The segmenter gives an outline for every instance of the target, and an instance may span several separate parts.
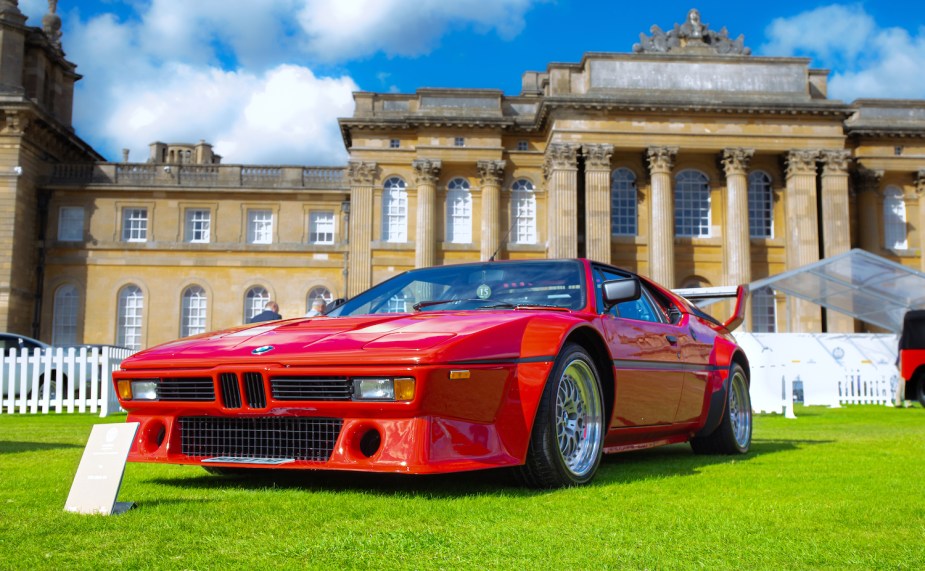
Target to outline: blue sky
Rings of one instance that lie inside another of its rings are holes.
[[[830,98],[849,100],[879,97],[925,99],[925,4],[911,1],[826,2],[781,0],[763,3],[704,1],[627,2],[594,0],[59,0],[57,10],[63,21],[63,49],[85,77],[78,83],[74,117],[76,132],[110,160],[120,160],[122,148],[129,148],[131,161],[145,161],[149,142],[211,142],[226,163],[340,165],[347,159],[335,118],[353,114],[353,90],[413,92],[421,87],[463,87],[497,89],[518,95],[523,71],[544,71],[549,62],[576,62],[588,51],[627,52],[654,23],[666,31],[684,20],[689,9],[696,6],[711,29],[726,28],[733,39],[742,33],[754,56],[809,56],[813,67],[830,69]],[[37,27],[48,8],[46,0],[19,0],[20,8]]]

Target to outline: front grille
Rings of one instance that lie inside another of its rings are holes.
[[[352,384],[348,378],[344,377],[272,377],[270,381],[273,399],[285,401],[302,400],[327,401],[343,401],[350,400],[352,395]]]
[[[266,408],[266,393],[263,381],[262,373],[252,373],[244,373],[244,383],[247,403],[250,408]]]
[[[158,400],[163,401],[215,401],[215,390],[213,382],[211,378],[171,378],[163,379],[158,385]]]
[[[179,417],[181,440],[181,453],[186,456],[200,458],[213,457],[264,458],[288,458],[311,461],[327,461],[330,457],[342,426],[342,419],[293,417],[253,418]]]
[[[241,398],[240,387],[238,383],[238,376],[234,373],[221,373],[219,377],[223,403],[226,408],[233,409],[241,408],[242,404]]]

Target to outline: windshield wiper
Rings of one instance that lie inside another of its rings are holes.
[[[445,304],[458,304],[468,302],[475,302],[479,303],[490,304],[481,308],[484,309],[506,307],[512,308],[516,307],[515,305],[505,302],[489,299],[469,298],[467,299],[459,299],[437,300],[422,301],[414,304],[412,307],[415,311],[419,311],[423,308]]]

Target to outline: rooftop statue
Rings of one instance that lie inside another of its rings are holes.
[[[638,53],[679,53],[702,54],[737,55],[747,56],[751,54],[750,49],[744,46],[744,36],[731,40],[725,27],[718,32],[709,29],[709,25],[702,23],[698,9],[693,9],[688,12],[687,18],[683,25],[675,24],[672,30],[664,32],[655,24],[650,29],[651,37],[640,33],[640,42],[633,45],[633,52]]]

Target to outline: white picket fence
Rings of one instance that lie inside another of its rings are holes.
[[[761,334],[739,333],[735,336],[749,358],[751,373],[751,398],[753,411],[781,413],[793,418],[793,402],[802,400],[803,404],[835,407],[854,404],[875,404],[891,406],[899,400],[898,392],[901,387],[901,380],[895,364],[897,349],[897,336],[890,334]]]
[[[134,352],[128,349],[104,346],[88,348],[13,349],[0,359],[0,414],[54,413],[99,413],[102,418],[120,409],[112,383],[112,372],[117,369],[122,361]]]

